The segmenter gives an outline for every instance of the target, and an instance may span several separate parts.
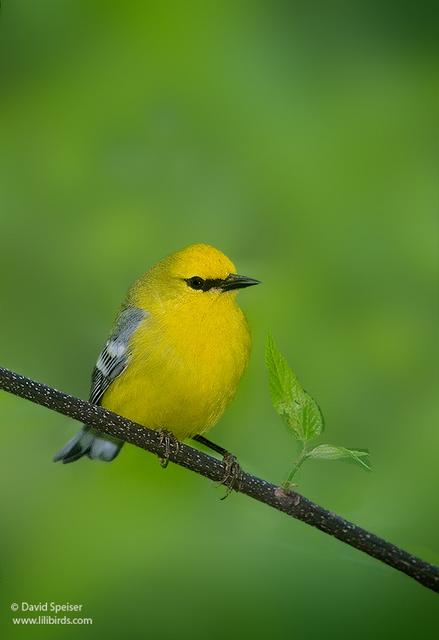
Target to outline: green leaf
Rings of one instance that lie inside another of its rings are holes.
[[[265,353],[265,361],[269,375],[269,383],[273,406],[280,415],[284,415],[288,410],[293,401],[293,390],[295,383],[295,377],[286,360],[282,354],[277,350],[272,337],[269,333],[267,337]]]
[[[296,438],[304,442],[321,434],[324,427],[324,420],[319,407],[315,401],[303,388],[282,354],[277,348],[271,335],[268,335],[266,345],[265,360],[269,375],[269,383],[272,402],[275,409],[282,417],[288,426],[293,432]]]
[[[317,446],[306,454],[308,458],[332,460],[343,459],[349,459],[354,461],[360,465],[363,468],[369,471],[371,470],[371,466],[369,456],[369,452],[366,450],[355,450],[342,447],[325,444]]]

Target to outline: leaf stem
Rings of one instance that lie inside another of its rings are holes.
[[[302,449],[300,453],[298,460],[293,463],[293,466],[288,476],[286,481],[283,483],[283,487],[287,490],[294,488],[296,486],[293,480],[296,474],[306,459],[307,457],[307,445],[306,441],[302,441]]]

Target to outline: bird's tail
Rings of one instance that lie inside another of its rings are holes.
[[[85,424],[82,429],[59,451],[55,455],[53,459],[55,462],[60,461],[65,464],[73,462],[79,459],[85,455],[92,459],[97,459],[109,462],[116,458],[124,442],[110,437],[99,435]]]

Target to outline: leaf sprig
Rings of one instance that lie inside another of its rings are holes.
[[[288,490],[294,486],[293,480],[298,470],[306,460],[315,459],[338,460],[342,459],[354,461],[365,470],[371,470],[368,450],[349,448],[327,444],[320,444],[310,449],[309,442],[323,433],[325,425],[323,415],[317,403],[312,397],[302,386],[283,355],[277,348],[271,335],[268,335],[266,343],[265,360],[269,376],[269,385],[273,405],[275,409],[283,419],[289,431],[297,441],[301,443],[301,451],[299,457],[295,462],[283,486]]]

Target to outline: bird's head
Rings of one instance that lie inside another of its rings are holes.
[[[219,298],[234,295],[238,289],[256,285],[260,281],[244,276],[238,275],[234,265],[226,255],[214,247],[207,244],[192,244],[178,251],[163,259],[150,270],[143,281],[148,287],[150,295],[153,291],[162,299],[171,298],[183,301],[202,302]]]

